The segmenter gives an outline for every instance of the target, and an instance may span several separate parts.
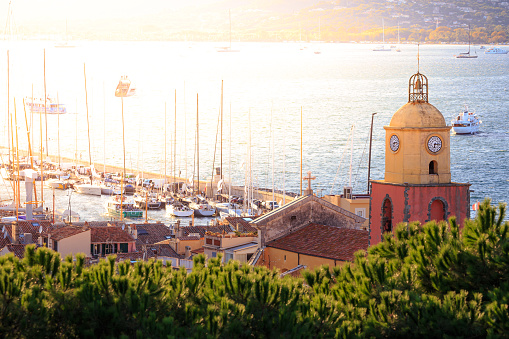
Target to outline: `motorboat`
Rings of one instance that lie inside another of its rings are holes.
[[[482,122],[477,116],[474,112],[469,112],[467,104],[465,106],[465,110],[457,115],[451,122],[453,131],[457,134],[474,134],[479,131],[479,127]]]
[[[74,185],[74,189],[77,193],[84,194],[92,195],[101,196],[102,192],[101,186],[95,185],[89,183],[86,183],[82,184]]]
[[[198,197],[195,197],[191,203],[189,204],[189,208],[190,208],[195,211],[194,212],[195,216],[208,217],[215,215],[216,209],[211,206],[206,200]]]
[[[497,47],[492,47],[488,49],[483,53],[488,54],[507,54],[508,52],[507,50]]]
[[[148,194],[148,195],[143,193],[139,194],[135,194],[134,196],[134,200],[137,207],[144,209],[148,209],[153,210],[160,209],[165,206],[164,205],[158,198],[156,194],[152,193]]]
[[[167,204],[166,207],[167,212],[172,215],[178,217],[189,217],[194,214],[194,210],[193,210],[179,202],[175,202],[172,204]]]
[[[115,92],[115,96],[118,97],[126,97],[133,96],[136,94],[136,90],[134,86],[127,76],[122,76],[116,88]]]
[[[61,104],[57,102],[52,98],[48,96],[45,101],[43,98],[37,98],[25,97],[25,104],[27,111],[31,113],[54,114],[63,114],[67,113],[66,109],[64,104]]]
[[[101,194],[104,195],[120,195],[122,192],[121,188],[119,186],[106,184],[107,183],[104,183],[100,185],[101,189]]]
[[[45,185],[53,189],[57,189],[64,190],[70,188],[71,188],[71,186],[69,182],[57,179],[49,179],[44,182]]]
[[[381,46],[379,46],[373,49],[372,51],[391,51],[391,48],[385,48],[385,46],[383,45]]]
[[[108,213],[115,216],[120,216],[122,212],[124,218],[143,218],[143,211],[136,207],[133,199],[129,199],[125,196],[115,195],[109,198],[106,203],[106,209]]]

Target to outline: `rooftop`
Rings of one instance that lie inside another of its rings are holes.
[[[238,231],[248,233],[254,233],[258,232],[258,229],[250,224],[250,221],[246,220],[247,219],[251,220],[250,218],[238,217],[226,217],[225,219],[234,230],[237,230],[237,225],[238,227]]]
[[[359,250],[366,250],[369,244],[368,239],[369,234],[368,231],[315,224],[309,224],[309,225],[287,235],[267,243],[265,247],[270,247],[307,255],[345,261],[352,261],[354,257],[354,253]]]
[[[119,227],[104,227],[99,226],[90,228],[91,232],[91,243],[108,243],[112,242],[121,243],[128,243],[133,242],[136,240],[128,234],[127,231],[123,230]]]
[[[89,228],[80,227],[74,226],[64,226],[66,227],[58,228],[49,232],[52,240],[57,241],[82,233],[89,230]]]

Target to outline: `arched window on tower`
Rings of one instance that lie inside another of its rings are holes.
[[[385,199],[383,205],[382,226],[382,232],[384,233],[393,231],[392,230],[392,204],[389,198]]]
[[[444,220],[446,219],[445,210],[445,206],[443,202],[439,199],[435,199],[431,204],[430,209],[430,220],[434,220],[439,221]]]
[[[433,160],[429,164],[429,174],[438,174],[438,166],[437,162]]]

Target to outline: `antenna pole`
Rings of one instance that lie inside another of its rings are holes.
[[[371,161],[372,142],[373,123],[374,117],[377,113],[372,113],[371,125],[370,134],[369,156],[368,165],[368,175],[367,192],[368,196],[370,193],[370,179]]]

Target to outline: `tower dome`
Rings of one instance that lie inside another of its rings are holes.
[[[446,127],[446,123],[445,119],[439,110],[432,105],[426,102],[409,102],[400,108],[393,116],[389,125],[391,127]]]

